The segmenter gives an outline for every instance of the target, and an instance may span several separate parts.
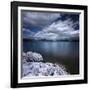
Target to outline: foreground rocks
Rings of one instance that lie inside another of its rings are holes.
[[[22,64],[23,62],[22,69],[22,77],[26,77],[37,76],[55,76],[64,75],[68,75],[68,72],[66,72],[66,69],[61,65],[51,63],[47,62],[46,63],[41,61],[43,61],[43,58],[41,54],[33,52],[26,52],[28,53],[23,53],[23,60]]]

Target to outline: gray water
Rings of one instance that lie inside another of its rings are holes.
[[[31,51],[36,52],[41,54],[46,62],[49,62],[61,64],[65,66],[67,70],[70,74],[79,74],[79,42],[77,41],[78,42],[66,41],[28,41],[24,40],[23,43],[23,50],[24,52]]]

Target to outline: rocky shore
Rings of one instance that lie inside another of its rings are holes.
[[[34,52],[30,51],[25,53],[23,51],[22,58],[22,77],[26,77],[39,76],[55,76],[64,75],[68,75],[69,74],[66,70],[64,66],[56,64],[57,63],[44,62],[43,56],[41,54]]]

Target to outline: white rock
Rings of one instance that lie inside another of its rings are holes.
[[[26,53],[27,61],[30,62],[28,61],[33,61],[33,52],[30,51]]]
[[[41,54],[37,53],[36,54],[34,51],[33,56],[34,61],[43,61],[43,58]]]
[[[22,65],[22,77],[30,77],[28,78],[35,76],[57,76],[64,75],[68,75],[68,71],[67,73],[66,70],[64,66],[60,65],[47,62],[46,63],[42,62],[43,60],[43,58],[41,54],[34,52],[30,51],[26,53],[23,52],[22,55],[23,60]]]
[[[24,63],[28,62],[26,61],[27,59],[26,53],[23,52],[22,55],[22,59],[23,57],[22,62]]]
[[[57,76],[64,75],[68,75],[68,74],[63,68],[58,65],[54,66],[54,64],[50,63],[36,62],[31,62],[28,64],[24,64],[23,67],[23,76],[26,77],[39,76]]]
[[[32,69],[29,67],[33,67],[31,66],[33,65],[23,64],[22,71],[22,76],[26,76],[27,75],[31,72],[32,72]]]
[[[43,58],[41,54],[34,52],[30,51],[26,53],[23,52],[22,57],[23,55],[22,59],[23,57],[23,62],[38,62],[43,61]]]

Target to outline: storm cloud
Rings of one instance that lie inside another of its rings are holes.
[[[59,40],[74,39],[74,40],[79,38],[79,14],[69,14],[71,13],[67,14],[57,13],[41,12],[35,12],[25,11],[23,12],[22,13],[22,20],[23,32],[23,36],[27,38],[38,40],[43,40],[41,39],[48,40]]]

